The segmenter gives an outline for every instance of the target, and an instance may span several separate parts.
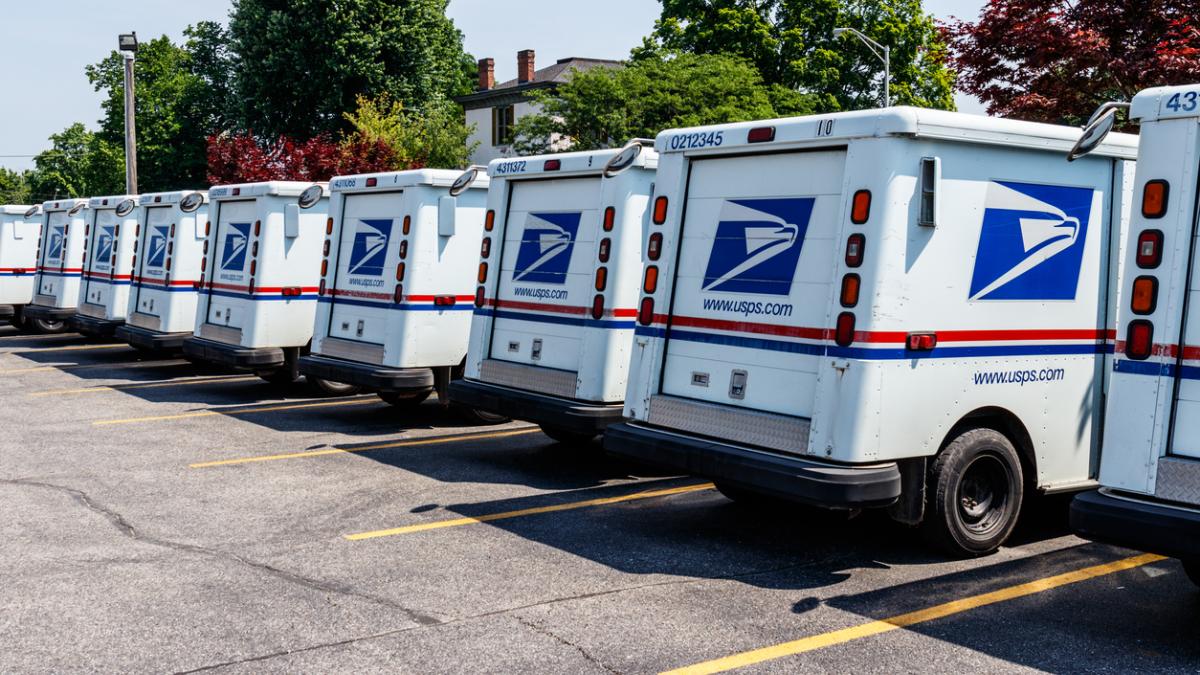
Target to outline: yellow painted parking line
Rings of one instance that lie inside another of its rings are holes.
[[[223,376],[187,378],[162,382],[110,385],[103,385],[83,388],[50,390],[30,393],[29,396],[38,397],[119,391],[123,391],[205,384],[219,384],[234,383],[261,380],[255,375],[233,375],[231,376]]]
[[[434,445],[469,440],[484,440],[531,434],[541,431],[537,426],[499,432],[467,434],[419,439],[413,439],[346,448],[332,448],[319,450],[256,456],[210,461],[190,464],[189,468],[198,469],[261,462],[317,457],[333,455],[358,453],[377,450],[405,447]]]
[[[82,351],[112,349],[132,349],[129,344],[122,343],[117,344],[96,344],[74,345],[69,346],[26,349],[22,348],[18,351],[9,351],[0,353],[10,355],[18,355],[41,353],[71,351]]]
[[[647,491],[612,497],[608,497],[511,511],[472,517],[457,518],[430,522],[395,528],[345,535],[345,540],[356,541],[406,534],[431,530],[469,525],[541,514],[608,505],[624,502],[675,495],[712,489],[716,487],[711,483],[704,483],[664,489]]]
[[[954,615],[975,609],[1024,597],[1139,567],[1164,560],[1163,555],[1143,554],[1104,564],[1089,567],[953,601],[905,614],[800,639],[769,647],[754,650],[669,671],[664,675],[696,675],[717,673],[829,647]]]
[[[127,369],[177,366],[191,364],[185,360],[169,360],[165,361],[94,364],[70,364],[46,365],[33,367],[10,369],[0,369],[0,376],[7,375],[49,371],[68,371],[106,369],[120,370]]]
[[[228,416],[287,411],[304,409],[361,405],[382,403],[375,397],[344,400],[324,401],[312,403],[264,406],[253,408],[231,409],[212,409],[179,414],[108,420],[100,420],[91,422],[95,426],[107,426],[204,417],[219,416]]]

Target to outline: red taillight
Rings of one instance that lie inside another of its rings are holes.
[[[651,265],[646,268],[644,277],[643,290],[646,294],[651,294],[656,293],[658,277],[658,270],[656,266]]]
[[[865,251],[865,235],[857,233],[849,236],[847,242],[845,254],[845,262],[847,267],[856,268],[862,265]]]
[[[475,295],[474,303],[476,308],[483,308],[485,301],[485,288],[481,286],[477,288]]]
[[[648,326],[652,324],[654,319],[654,299],[651,297],[644,297],[641,301],[638,316],[638,321],[641,325]]]
[[[240,194],[240,187],[236,188],[233,188],[231,192],[232,197],[233,196],[239,196]]]
[[[281,289],[281,295],[284,297],[299,297],[302,293],[302,289],[299,287],[285,287]]]
[[[662,233],[657,232],[650,235],[647,250],[647,258],[652,261],[657,261],[661,256],[663,237]]]
[[[402,227],[402,235],[408,235],[411,230],[411,223],[412,221],[411,216],[405,216],[403,220]]]
[[[561,160],[555,159],[545,160],[543,171],[558,171],[561,167]]]
[[[481,250],[481,258],[485,259],[490,257],[491,239],[490,237],[486,237],[482,239]]]
[[[852,200],[851,221],[855,224],[865,224],[869,218],[871,203],[871,192],[868,190],[859,190],[854,195]]]
[[[596,291],[603,291],[606,289],[607,279],[607,269],[604,267],[598,267],[595,272],[594,283],[594,287]]]
[[[321,276],[326,276],[328,272],[328,260],[322,260],[321,264],[320,273]]]
[[[1148,320],[1135,320],[1129,324],[1126,337],[1125,353],[1128,358],[1135,360],[1145,360],[1151,355],[1153,346],[1153,326]]]
[[[176,229],[176,224],[172,223],[170,227],[169,234],[170,238],[174,238]]]
[[[206,221],[205,228],[205,236],[209,236],[211,233],[211,221]]]
[[[396,284],[393,297],[394,302],[398,304],[402,302],[403,298],[403,288],[402,284]]]
[[[253,278],[249,281],[248,288],[248,293],[252,295],[255,293],[256,284]]]
[[[400,262],[397,266],[396,273],[396,281],[403,281],[405,275],[406,267],[404,262]]]
[[[119,237],[120,235],[120,224],[119,224],[115,226],[114,231],[114,236]]]
[[[328,218],[326,224],[326,234],[330,236],[333,232],[334,222],[334,218]]]
[[[169,256],[173,255],[173,242],[169,242],[167,246],[167,255]]]
[[[477,279],[480,284],[485,283],[488,275],[488,264],[485,262],[481,262],[479,265]]]
[[[600,294],[594,295],[591,312],[593,319],[598,320],[602,319],[604,314],[604,296]]]
[[[443,295],[441,296],[435,296],[434,301],[435,306],[443,307],[454,306],[457,301],[456,297],[451,295]]]
[[[172,265],[172,260],[169,256],[166,260],[165,269],[170,272]]]
[[[202,273],[206,271],[206,264],[207,260],[205,256],[201,261],[200,269]]]
[[[318,291],[319,295],[324,296],[326,291],[326,279],[320,279]]]
[[[323,248],[323,256],[328,256],[330,252],[331,244],[330,240],[326,239],[324,243]]]
[[[655,199],[652,216],[653,223],[659,225],[664,224],[667,218],[668,200],[666,196],[660,196]]]
[[[261,232],[261,220],[256,220],[254,226],[254,235],[259,236]]]
[[[1150,276],[1139,276],[1133,281],[1131,297],[1131,309],[1135,314],[1146,315],[1153,313],[1157,303],[1157,278]]]
[[[371,177],[366,179],[365,183],[365,187],[373,187],[377,186],[378,181],[376,177]]]
[[[842,307],[846,308],[850,308],[854,307],[858,304],[860,292],[861,280],[858,274],[851,273],[844,276],[842,282],[840,297]]]
[[[485,221],[484,225],[485,231],[489,232],[493,230],[495,222],[495,210],[488,210],[485,217]]]
[[[1161,230],[1145,230],[1139,234],[1136,253],[1136,263],[1138,267],[1145,269],[1153,269],[1158,267],[1161,262],[1164,236]]]
[[[611,240],[608,238],[603,238],[600,243],[598,253],[598,260],[602,263],[606,263],[610,260],[611,244]]]
[[[402,259],[406,259],[408,246],[407,240],[403,240],[400,244],[399,249],[399,257]]]
[[[1145,184],[1143,192],[1142,215],[1147,218],[1155,219],[1163,217],[1167,211],[1169,192],[1169,185],[1167,181],[1159,179],[1149,181]]]
[[[747,141],[751,143],[771,142],[775,139],[776,131],[775,127],[772,126],[768,127],[757,127],[752,129],[748,132]]]
[[[913,351],[929,351],[933,350],[937,343],[937,337],[935,333],[912,333],[907,336],[906,345],[908,350]]]
[[[139,237],[140,236],[141,226],[140,228],[140,223],[136,223],[138,224],[135,224],[135,237]]]
[[[252,260],[250,264],[249,274],[252,276],[256,275],[256,260]]]
[[[835,341],[838,346],[846,347],[853,343],[855,330],[855,315],[851,312],[842,312],[838,317],[836,322]]]
[[[603,223],[603,228],[605,232],[613,230],[615,223],[615,208],[610,206],[605,209]]]

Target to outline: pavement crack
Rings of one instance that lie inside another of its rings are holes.
[[[56,491],[66,494],[82,506],[108,520],[120,533],[131,540],[153,546],[236,562],[241,565],[270,575],[285,582],[320,592],[362,599],[401,612],[411,621],[421,626],[442,624],[443,620],[395,603],[387,599],[360,592],[348,587],[331,583],[285,570],[266,563],[253,560],[237,554],[213,548],[151,536],[141,532],[116,511],[101,504],[84,491],[66,486],[27,479],[0,479],[0,484],[34,487]]]
[[[616,675],[621,675],[620,671],[613,669],[598,659],[581,646],[570,641],[564,638],[536,623],[525,619],[514,614],[514,617],[518,622],[540,634],[544,635],[558,642],[575,650],[587,661],[597,666],[607,672]]]

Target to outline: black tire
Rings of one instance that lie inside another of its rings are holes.
[[[29,329],[37,333],[44,334],[57,334],[67,332],[67,326],[65,321],[61,320],[30,318],[26,318],[25,322]]]
[[[431,395],[432,391],[425,391],[417,393],[385,392],[376,392],[380,399],[392,406],[403,409],[408,409],[415,408],[423,402]]]
[[[317,394],[332,397],[350,396],[360,392],[362,388],[357,385],[336,382],[309,376],[305,376],[306,382]]]
[[[927,507],[921,532],[931,544],[956,557],[976,557],[992,553],[1008,539],[1017,523],[1023,499],[1024,480],[1020,459],[1014,446],[1003,434],[991,429],[973,429],[963,433],[949,443],[932,463],[927,484]]]
[[[495,425],[509,422],[510,418],[500,415],[456,404],[453,406],[457,414],[463,419],[469,423],[479,426]]]
[[[589,446],[597,434],[592,434],[572,431],[545,425],[539,425],[543,433],[559,443],[564,445],[573,446]]]
[[[715,487],[722,495],[741,506],[745,506],[753,508],[766,508],[777,507],[780,502],[772,497],[736,486],[722,481],[714,481]]]
[[[1198,587],[1200,587],[1200,559],[1193,559],[1189,560],[1182,560],[1181,562],[1186,575],[1192,583]]]
[[[284,386],[292,385],[298,382],[299,378],[295,377],[291,369],[286,367],[283,367],[275,370],[265,371],[256,371],[255,375],[267,382],[272,384]]]

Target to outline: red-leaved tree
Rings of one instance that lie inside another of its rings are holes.
[[[409,167],[403,164],[396,150],[382,140],[370,141],[353,134],[339,142],[335,141],[328,135],[319,135],[306,141],[300,141],[284,136],[268,141],[257,139],[251,134],[237,134],[227,133],[209,137],[207,141],[208,179],[212,185],[280,180],[327,181],[334,176],[395,170]]]
[[[1153,86],[1200,81],[1200,0],[990,0],[976,22],[953,20],[945,28],[959,76],[957,86],[983,101],[992,115],[1075,125],[1086,119],[1100,103],[1111,100],[1128,101],[1138,91]]]

